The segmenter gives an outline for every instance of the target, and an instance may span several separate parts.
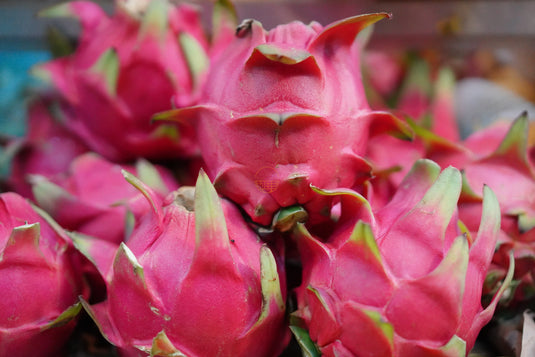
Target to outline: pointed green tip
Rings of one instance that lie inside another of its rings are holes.
[[[275,301],[278,308],[281,312],[285,310],[285,302],[283,298],[280,284],[281,284],[278,272],[277,263],[270,248],[263,244],[260,251],[260,260],[261,282],[262,293],[265,304],[263,307],[262,316],[266,317],[269,312],[269,306],[271,301]]]
[[[380,263],[382,259],[380,251],[371,228],[369,224],[359,220],[355,226],[351,235],[349,241],[364,247],[375,259],[381,265]]]
[[[180,357],[186,357],[186,355],[184,354],[175,347],[172,342],[167,335],[163,329],[154,337],[150,351],[146,351],[146,348],[137,347],[144,352],[148,352],[150,357],[157,356]]]
[[[426,192],[424,196],[418,205],[425,212],[434,212],[438,220],[440,220],[444,228],[447,226],[457,207],[457,203],[460,196],[462,185],[462,179],[460,171],[451,166],[442,171],[436,180]]]
[[[114,270],[126,272],[123,268],[122,264],[126,263],[134,277],[144,286],[146,287],[144,274],[144,270],[142,266],[138,261],[135,255],[125,243],[121,242],[116,254],[114,262]]]
[[[203,75],[207,72],[210,64],[210,61],[205,50],[199,42],[191,35],[185,32],[181,32],[179,36],[179,43],[186,60],[192,81],[195,88],[199,87],[201,84]]]
[[[490,234],[495,235],[500,228],[501,224],[501,213],[499,203],[497,198],[491,188],[484,184],[483,191],[483,206],[482,213],[479,230],[487,233],[484,234]]]
[[[149,34],[155,35],[159,40],[163,41],[167,33],[168,27],[168,20],[169,2],[166,0],[151,0],[142,19],[141,27],[140,32],[140,40]]]
[[[183,110],[179,108],[180,109],[173,109],[161,112],[156,113],[151,117],[151,121],[162,121],[179,122],[180,120],[180,114]]]
[[[410,170],[404,178],[402,183],[401,183],[400,187],[404,187],[412,185],[412,182],[418,182],[419,184],[432,185],[432,183],[436,181],[441,172],[441,168],[438,164],[431,160],[427,159],[418,159],[413,165]]]
[[[78,316],[78,315],[82,309],[82,302],[78,302],[71,306],[61,313],[58,317],[41,328],[41,332],[50,329],[59,327],[64,325],[68,323]]]
[[[37,16],[40,17],[56,18],[61,17],[77,17],[72,8],[70,2],[64,2],[66,3],[61,3],[41,10],[37,12]]]
[[[150,205],[153,211],[161,223],[161,218],[163,214],[160,206],[152,189],[134,175],[127,171],[122,168],[121,172],[128,183],[129,183],[133,186],[146,198]]]
[[[90,70],[94,73],[100,75],[103,79],[105,84],[105,88],[111,96],[115,97],[117,89],[117,84],[119,73],[120,67],[120,63],[118,55],[115,49],[111,48],[104,52],[97,60],[93,65]]]
[[[392,14],[385,12],[380,13],[374,13],[359,15],[347,18],[333,23],[324,28],[313,41],[309,46],[309,48],[319,46],[331,41],[340,41],[345,45],[351,45],[361,30],[385,18],[391,18]]]
[[[462,339],[456,335],[454,335],[447,344],[440,348],[440,351],[444,353],[444,356],[461,357],[467,356],[466,355],[466,342]]]
[[[290,329],[299,345],[301,349],[302,355],[304,357],[321,357],[322,354],[316,345],[312,340],[308,331],[304,328],[294,325],[290,325]]]
[[[36,203],[46,211],[53,215],[58,211],[59,206],[74,199],[70,193],[61,187],[53,183],[43,176],[39,175],[30,175],[29,179],[34,197]]]
[[[238,25],[239,20],[236,9],[232,1],[228,0],[217,0],[214,5],[212,17],[212,26],[216,34],[220,31],[225,27],[235,29]]]
[[[515,119],[505,137],[500,144],[500,145],[493,155],[496,156],[511,156],[516,159],[517,162],[521,162],[524,166],[528,166],[527,154],[527,150],[529,131],[529,121],[528,114],[525,110],[520,116]]]
[[[463,171],[461,171],[462,181],[462,186],[461,191],[463,198],[463,199],[476,202],[480,202],[482,198],[480,194],[479,196],[473,189],[470,185],[466,176],[466,173]]]
[[[374,310],[370,310],[362,309],[361,311],[376,324],[377,328],[381,331],[386,339],[390,345],[390,350],[393,351],[394,341],[394,328],[392,324],[388,322],[384,321],[384,319],[380,312]]]
[[[229,244],[229,240],[226,221],[219,196],[210,179],[206,173],[201,169],[199,173],[195,188],[195,200],[194,204],[195,218],[195,224],[197,243],[198,247],[203,239],[208,239],[221,242],[227,248]]]
[[[40,223],[32,223],[30,224],[26,223],[26,224],[13,228],[10,236],[8,241],[7,241],[6,245],[13,245],[18,244],[23,241],[35,246],[38,250],[39,246],[40,232]]]
[[[195,187],[195,212],[210,211],[221,211],[221,206],[218,194],[210,179],[204,170],[201,168],[199,172]]]

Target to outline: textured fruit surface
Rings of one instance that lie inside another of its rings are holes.
[[[310,184],[324,188],[351,187],[361,182],[370,175],[370,165],[362,158],[369,135],[382,131],[399,130],[401,123],[390,114],[372,111],[369,107],[363,89],[359,64],[360,47],[355,37],[363,28],[389,15],[385,13],[352,17],[324,27],[315,22],[308,25],[299,22],[292,22],[266,31],[258,21],[247,20],[239,26],[234,39],[214,60],[199,106],[175,110],[156,116],[160,119],[173,119],[184,125],[193,125],[196,129],[207,171],[219,193],[242,206],[256,223],[268,225],[278,208],[298,204],[304,205],[309,211],[312,220],[320,220],[329,214],[331,204],[329,198],[319,196],[310,189]]]
[[[191,194],[182,189],[170,195],[163,203],[142,183],[129,174],[125,176],[146,194],[154,209],[140,220],[127,244],[122,243],[116,252],[99,250],[98,241],[89,242],[78,239],[76,244],[94,261],[107,282],[108,299],[97,305],[84,304],[106,338],[120,349],[125,356],[171,354],[193,356],[275,356],[282,351],[288,341],[288,329],[285,325],[285,295],[284,280],[279,279],[280,262],[266,245],[246,225],[236,207],[218,197],[206,174],[201,172],[193,195],[194,203],[183,205]]]
[[[34,73],[48,80],[64,98],[61,104],[66,126],[84,140],[91,149],[111,160],[122,161],[141,157],[157,159],[189,155],[197,151],[197,147],[190,133],[184,131],[179,133],[174,126],[151,124],[150,118],[156,112],[171,109],[172,102],[181,106],[195,104],[208,66],[206,54],[208,44],[200,20],[200,13],[189,4],[173,5],[166,0],[147,1],[134,9],[128,2],[116,0],[114,14],[110,17],[95,3],[87,1],[75,1],[55,6],[42,12],[43,16],[67,16],[79,20],[82,28],[78,46],[73,54],[45,63],[36,68]]]
[[[0,278],[0,355],[25,357],[38,356],[57,356],[75,326],[74,319],[81,307],[78,302],[78,296],[88,296],[88,291],[77,272],[74,251],[65,233],[55,223],[51,224],[39,215],[25,199],[15,193],[2,193],[0,197]]]
[[[414,165],[389,204],[372,214],[369,204],[362,196],[350,191],[329,191],[325,194],[339,194],[342,204],[341,213],[337,228],[328,242],[323,243],[314,237],[301,224],[294,233],[303,259],[304,281],[298,292],[299,309],[295,315],[324,356],[353,355],[386,356],[464,356],[471,349],[480,330],[491,318],[498,301],[512,277],[512,270],[491,304],[484,309],[481,305],[481,296],[484,279],[493,254],[500,224],[499,206],[491,189],[484,188],[484,206],[479,229],[474,235],[459,229],[456,207],[461,190],[461,173],[452,167],[440,171],[439,165],[427,160],[420,160]]]
[[[154,165],[145,160],[138,160],[137,165],[123,165],[115,164],[93,153],[87,153],[76,158],[71,164],[68,170],[48,177],[41,175],[30,175],[29,180],[32,184],[33,196],[37,204],[44,209],[61,225],[66,229],[103,239],[117,244],[126,239],[129,232],[128,221],[131,215],[138,217],[151,208],[138,190],[124,180],[122,173],[123,169],[141,177],[162,199],[170,192],[178,188],[178,184],[168,169]]]

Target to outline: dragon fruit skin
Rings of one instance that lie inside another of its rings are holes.
[[[45,176],[51,176],[66,171],[74,158],[88,151],[88,148],[60,124],[50,111],[54,99],[43,96],[35,98],[29,105],[28,112],[28,131],[24,137],[15,139],[10,144],[14,149],[15,153],[12,161],[8,185],[10,190],[28,198],[32,198],[31,187],[26,178],[30,174],[39,174]]]
[[[82,27],[79,46],[73,54],[47,62],[35,68],[34,73],[50,82],[64,98],[62,108],[68,128],[82,138],[92,150],[113,161],[126,161],[141,157],[157,159],[191,155],[197,151],[193,134],[186,129],[178,134],[175,126],[151,124],[150,118],[154,113],[172,108],[172,101],[182,106],[195,104],[208,67],[208,43],[201,24],[199,12],[193,6],[185,4],[178,6],[171,5],[167,0],[159,0],[148,2],[143,9],[131,9],[127,2],[117,0],[114,14],[110,18],[95,2],[75,1],[53,7],[42,12],[43,16],[69,16],[79,20]]]
[[[195,188],[193,206],[180,204],[189,191],[182,188],[167,197],[163,203],[149,189],[131,175],[126,178],[144,192],[154,209],[137,223],[128,244],[122,243],[116,252],[99,249],[97,241],[89,244],[83,240],[76,243],[96,264],[107,283],[108,299],[102,303],[91,306],[84,302],[85,307],[107,339],[119,348],[122,356],[170,355],[205,356],[277,356],[289,340],[289,331],[285,323],[285,284],[279,278],[280,265],[269,248],[248,228],[237,208],[229,202],[218,197],[206,174],[201,172]]]
[[[68,171],[48,177],[40,175],[32,175],[30,179],[36,203],[53,217],[64,228],[109,241],[118,244],[126,239],[128,234],[128,221],[130,212],[134,217],[139,216],[150,209],[142,195],[134,187],[124,180],[122,173],[123,168],[144,179],[154,190],[162,198],[178,188],[178,184],[169,171],[163,167],[153,165],[144,160],[139,160],[135,166],[114,164],[108,161],[94,153],[87,153],[76,158],[72,163]]]
[[[367,201],[362,196],[350,191],[325,191],[324,194],[339,195],[342,205],[338,227],[328,242],[324,243],[312,236],[303,225],[298,225],[295,234],[303,262],[303,283],[297,292],[299,309],[295,313],[298,323],[308,330],[311,338],[324,356],[465,356],[471,349],[480,330],[491,318],[500,297],[512,278],[513,264],[507,278],[489,306],[483,309],[481,305],[482,286],[491,260],[500,224],[500,215],[497,200],[490,189],[484,188],[484,205],[480,228],[476,236],[459,230],[456,207],[461,190],[461,173],[452,166],[440,172],[440,167],[429,160],[418,160],[388,205],[373,214]]]
[[[496,277],[504,276],[507,268],[509,253],[513,251],[516,269],[514,277],[517,288],[511,300],[516,302],[535,298],[535,204],[533,200],[535,196],[535,171],[528,157],[529,153],[528,141],[529,123],[526,115],[521,115],[512,124],[498,123],[467,138],[464,144],[469,150],[470,156],[458,163],[464,174],[464,187],[459,206],[459,214],[469,230],[473,230],[476,224],[475,220],[481,210],[482,197],[476,194],[483,185],[488,185],[495,193],[500,204],[502,219],[501,232],[496,253],[493,260],[494,267],[492,275]],[[497,289],[496,283],[500,280],[489,277],[489,292]]]
[[[75,256],[70,241],[60,228],[49,223],[37,213],[23,197],[15,193],[2,193],[0,197],[0,280],[0,355],[25,357],[36,356],[57,356],[75,326],[75,317],[81,308],[78,295],[88,297],[88,290],[77,273]]]
[[[199,105],[161,113],[154,118],[161,120],[173,120],[185,126],[190,125],[195,127],[206,169],[219,193],[242,206],[255,222],[266,225],[270,224],[273,215],[279,208],[297,204],[305,205],[311,216],[311,220],[320,219],[330,211],[330,200],[313,193],[309,184],[327,188],[350,187],[360,183],[369,176],[370,166],[362,157],[368,136],[384,130],[398,130],[402,124],[389,113],[372,111],[367,104],[362,84],[359,63],[359,42],[354,40],[357,33],[366,26],[388,16],[382,13],[352,17],[324,27],[314,22],[308,25],[298,22],[280,25],[269,31],[264,30],[258,21],[246,21],[239,27],[235,38],[220,55],[215,57]]]
[[[366,158],[371,164],[373,168],[373,177],[366,191],[377,191],[372,199],[370,193],[365,194],[375,208],[384,205],[395,191],[416,160],[422,158],[428,158],[438,163],[441,167],[445,168],[451,165],[458,167],[461,158],[466,158],[469,150],[460,141],[460,134],[455,113],[454,93],[455,89],[455,76],[453,70],[446,66],[432,68],[426,59],[418,57],[409,59],[407,73],[401,86],[397,103],[392,106],[399,117],[404,117],[413,131],[414,136],[412,141],[403,140],[389,135],[383,134],[372,137],[368,142],[367,147]]]

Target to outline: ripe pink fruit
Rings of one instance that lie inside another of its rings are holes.
[[[151,209],[142,195],[131,185],[125,181],[121,171],[125,169],[141,178],[162,198],[179,187],[169,171],[163,167],[155,166],[144,160],[139,160],[135,166],[120,165],[112,163],[93,153],[87,153],[76,158],[72,163],[68,171],[48,177],[33,174],[30,178],[32,184],[33,194],[38,205],[50,214],[60,225],[66,229],[79,232],[118,244],[127,238],[130,230],[129,223],[131,216],[137,217]]]
[[[310,185],[329,188],[354,186],[369,176],[370,166],[362,157],[368,137],[376,132],[400,129],[401,123],[388,113],[371,111],[366,100],[362,84],[359,61],[359,44],[354,41],[356,35],[363,27],[389,16],[383,13],[348,18],[324,27],[314,22],[308,25],[298,22],[278,26],[270,31],[264,30],[259,22],[247,19],[238,29],[235,38],[220,55],[215,57],[199,106],[175,110],[157,115],[157,119],[176,120],[184,126],[193,125],[196,129],[207,171],[219,193],[242,206],[255,222],[268,225],[278,208],[298,204],[302,205],[309,211],[312,221],[326,219],[331,207],[330,199],[319,195],[310,189]]]
[[[15,151],[11,166],[11,170],[8,183],[10,190],[18,193],[27,198],[32,198],[31,187],[27,179],[27,175],[34,174],[46,176],[56,175],[67,170],[73,159],[89,150],[79,139],[66,129],[52,113],[53,103],[55,99],[46,97],[37,97],[29,105],[28,110],[27,125],[28,131],[24,137],[13,141],[11,144]]]
[[[122,243],[116,252],[99,249],[98,242],[76,241],[96,264],[107,283],[108,300],[94,306],[84,305],[106,338],[120,349],[123,356],[169,355],[197,357],[212,356],[277,356],[288,341],[289,330],[285,324],[285,283],[279,279],[279,265],[272,252],[248,227],[237,208],[227,200],[221,200],[205,174],[201,171],[195,188],[193,207],[186,197],[191,191],[179,190],[169,196],[163,203],[142,183],[127,173],[126,178],[143,192],[154,209],[140,220],[127,244]]]
[[[388,201],[416,160],[422,158],[428,158],[436,162],[443,168],[453,164],[456,168],[460,158],[465,158],[468,152],[459,142],[459,131],[454,111],[453,94],[455,77],[451,69],[447,67],[442,67],[436,70],[436,78],[429,67],[428,63],[422,59],[413,59],[409,67],[409,71],[402,87],[399,102],[394,108],[409,116],[408,121],[414,132],[414,141],[403,141],[389,135],[384,134],[376,136],[370,139],[367,145],[366,159],[370,161],[373,168],[373,178],[367,183],[366,196],[371,202],[374,208],[380,207]]]
[[[513,263],[506,280],[490,305],[483,310],[481,303],[482,286],[493,254],[500,223],[499,203],[490,189],[484,187],[484,206],[479,230],[475,236],[461,230],[456,213],[457,203],[461,190],[461,173],[451,166],[441,172],[438,165],[428,160],[418,160],[405,179],[390,203],[375,213],[371,212],[369,204],[363,197],[351,191],[327,191],[323,194],[338,195],[342,202],[341,215],[334,233],[325,244],[309,234],[303,225],[298,225],[295,234],[303,262],[304,279],[298,293],[297,325],[293,329],[300,335],[302,328],[308,329],[311,339],[324,356],[464,356],[471,349],[480,330],[491,318],[497,303],[512,277]]]
[[[528,157],[528,143],[529,121],[525,114],[519,117],[510,125],[499,124],[476,133],[466,140],[465,145],[469,150],[470,156],[459,162],[459,167],[463,169],[464,181],[464,188],[459,210],[461,217],[469,229],[473,230],[476,224],[475,219],[481,210],[481,196],[477,194],[483,185],[488,185],[495,193],[499,201],[502,217],[501,234],[498,243],[498,248],[493,261],[495,265],[494,274],[504,275],[507,268],[509,252],[514,252],[516,269],[514,278],[520,283],[517,289],[514,299],[518,301],[533,298],[535,294],[534,264],[535,257],[535,170]],[[491,290],[496,289],[494,285]]]
[[[0,197],[0,268],[0,355],[5,356],[30,357],[37,356],[57,356],[73,329],[75,324],[74,319],[81,307],[77,300],[79,295],[87,297],[88,291],[77,271],[72,248],[69,239],[57,224],[50,223],[39,215],[25,199],[14,193],[2,193]]]
[[[73,54],[46,63],[36,68],[33,72],[50,81],[64,99],[62,107],[68,128],[81,137],[91,149],[111,160],[122,161],[143,157],[148,158],[164,158],[190,155],[197,150],[192,134],[185,129],[179,133],[174,125],[152,125],[150,119],[155,112],[171,109],[172,101],[181,106],[195,104],[208,67],[207,42],[201,23],[198,11],[190,5],[173,6],[166,0],[157,0],[146,2],[117,0],[114,14],[110,17],[95,3],[87,1],[72,1],[43,11],[42,15],[74,17],[81,22],[82,29],[79,46]],[[132,5],[141,5],[137,9]]]

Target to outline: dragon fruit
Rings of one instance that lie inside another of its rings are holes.
[[[474,229],[475,219],[481,210],[481,196],[477,194],[483,185],[487,185],[493,189],[499,201],[502,215],[501,235],[498,244],[498,248],[493,260],[494,268],[488,282],[489,292],[495,291],[500,277],[504,276],[507,266],[509,253],[514,252],[516,267],[514,279],[518,286],[514,294],[511,294],[513,300],[520,301],[535,298],[535,200],[535,171],[528,157],[528,142],[529,122],[526,114],[522,114],[511,124],[498,123],[492,127],[478,132],[469,137],[464,144],[470,154],[452,161],[463,170],[464,180],[464,188],[459,208],[461,217],[469,229]]]
[[[31,186],[26,179],[29,174],[37,174],[45,176],[51,176],[66,171],[74,158],[88,151],[88,148],[59,123],[52,113],[55,99],[45,96],[41,96],[33,99],[29,105],[27,123],[28,131],[24,137],[11,140],[9,144],[14,150],[14,156],[12,160],[8,185],[9,189],[27,198],[32,198]]]
[[[451,165],[456,167],[460,160],[466,157],[468,150],[459,142],[459,131],[455,114],[453,98],[454,90],[454,74],[449,67],[442,67],[437,69],[436,79],[431,75],[429,65],[422,59],[414,59],[400,94],[401,99],[396,109],[411,117],[406,119],[414,134],[413,141],[400,140],[393,136],[384,134],[378,135],[370,139],[367,145],[366,159],[370,162],[373,168],[373,178],[367,182],[363,193],[376,209],[381,207],[388,202],[395,191],[416,160],[422,158],[428,158],[438,163],[441,167],[445,168]]]
[[[42,218],[22,196],[14,193],[2,193],[0,197],[0,284],[0,355],[25,357],[36,356],[57,356],[75,326],[75,318],[81,307],[77,296],[88,296],[88,289],[77,274],[74,251],[66,234],[55,223],[49,224],[47,219]]]
[[[297,21],[266,31],[258,21],[246,20],[238,28],[234,40],[214,59],[199,105],[157,114],[154,119],[177,121],[180,127],[195,127],[206,169],[219,193],[240,205],[257,224],[268,225],[278,208],[299,204],[309,210],[311,221],[320,221],[329,215],[331,203],[330,198],[319,195],[309,188],[311,184],[325,188],[351,187],[369,178],[370,166],[362,157],[368,136],[383,131],[400,131],[409,136],[408,130],[403,123],[389,113],[372,111],[366,101],[362,84],[359,62],[359,42],[354,40],[359,31],[368,25],[389,16],[386,12],[352,17],[323,27],[316,22],[306,25]]]
[[[340,197],[342,208],[336,231],[325,243],[310,234],[303,224],[298,224],[294,232],[303,262],[303,283],[297,292],[299,309],[294,313],[294,330],[300,341],[306,341],[306,329],[314,345],[304,343],[308,348],[317,349],[325,356],[465,356],[471,349],[480,330],[491,318],[500,297],[510,282],[513,271],[513,262],[507,278],[491,303],[484,310],[481,304],[482,286],[494,249],[500,224],[500,213],[497,199],[488,187],[483,188],[484,202],[479,231],[474,234],[461,228],[456,213],[456,205],[461,192],[462,181],[460,172],[452,167],[443,170],[430,160],[419,160],[415,164],[388,205],[373,213],[368,202],[361,196],[349,190],[327,191],[322,193]]]
[[[143,183],[130,174],[125,173],[127,180],[142,191],[154,209],[139,220],[127,244],[122,243],[116,251],[100,249],[98,241],[89,241],[75,238],[76,245],[94,262],[107,282],[108,299],[99,304],[90,305],[84,301],[84,306],[109,341],[118,347],[123,356],[277,356],[289,340],[289,331],[285,323],[285,294],[284,281],[279,278],[282,267],[269,247],[263,244],[242,218],[240,211],[230,202],[219,198],[207,176],[201,171],[195,188],[182,188],[168,196],[162,203]],[[193,204],[187,197],[194,196]]]
[[[142,157],[153,159],[192,155],[197,151],[193,134],[185,128],[179,133],[176,126],[151,124],[150,118],[154,113],[172,108],[172,102],[181,106],[191,105],[196,102],[208,67],[208,44],[197,9],[190,5],[172,5],[166,0],[142,1],[130,1],[116,0],[115,13],[110,18],[95,2],[73,1],[41,11],[43,16],[69,16],[80,20],[82,31],[76,51],[72,54],[40,65],[33,70],[35,74],[51,83],[63,97],[62,110],[66,119],[65,125],[84,140],[92,150],[113,161],[124,161]]]
[[[135,166],[120,165],[112,163],[93,153],[87,153],[80,156],[73,161],[68,171],[48,177],[41,175],[31,175],[29,179],[32,184],[33,195],[37,204],[51,215],[62,227],[119,244],[126,239],[130,231],[131,217],[138,217],[150,209],[142,195],[131,185],[126,182],[121,172],[125,169],[143,179],[162,198],[179,187],[169,170],[162,167],[153,165],[145,160],[138,160]]]

